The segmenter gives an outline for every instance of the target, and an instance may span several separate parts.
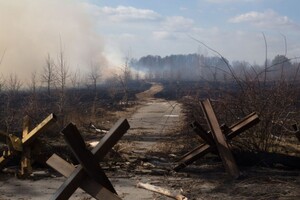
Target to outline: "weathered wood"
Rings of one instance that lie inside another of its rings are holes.
[[[53,114],[51,114],[38,125],[32,130],[24,137],[22,139],[22,144],[25,145],[29,145],[38,135],[40,133],[46,130],[47,129],[56,122],[56,116]]]
[[[23,129],[22,136],[23,138],[27,136],[29,134],[31,126],[31,122],[30,119],[28,115],[26,115],[23,119]]]
[[[210,128],[220,156],[226,170],[232,177],[237,178],[240,176],[240,173],[234,158],[226,141],[226,139],[224,135],[223,134],[218,121],[216,117],[210,101],[208,99],[201,102],[203,112],[207,120],[207,122]]]
[[[104,136],[92,151],[92,152],[98,160],[102,160],[104,157],[111,149],[122,137],[127,131],[130,127],[128,122],[126,119],[122,118],[116,122],[116,123],[109,131],[109,132],[104,135]]]
[[[92,151],[92,153],[97,161],[101,161],[104,157],[109,151],[118,141],[127,131],[130,127],[127,120],[125,119],[120,119],[110,130],[100,141],[97,145]],[[51,199],[61,200],[68,199],[75,191],[80,185],[80,182],[87,176],[86,173],[81,165],[80,166],[76,168],[63,184],[60,187],[57,191],[52,197]]]
[[[99,165],[97,160],[93,154],[87,149],[84,141],[78,130],[74,124],[70,123],[62,132],[66,141],[71,149],[73,153],[84,169],[87,174],[99,183],[105,187],[109,190],[114,193],[116,193],[115,189],[114,188],[109,180]]]
[[[31,158],[31,146],[27,145],[24,145],[21,157],[21,164],[20,175],[23,176],[27,175],[32,173]],[[23,127],[22,138],[26,138],[30,131],[31,123],[30,119],[28,115],[26,115],[23,119]]]
[[[23,150],[20,138],[11,134],[9,134],[6,139],[7,145],[6,149],[3,152],[1,157],[0,158],[0,169],[2,169],[8,162],[11,159],[17,154]]]
[[[79,175],[79,176],[83,176],[83,178],[80,183],[79,187],[85,191],[93,197],[97,199],[103,199],[103,200],[107,199],[116,200],[120,200],[121,198],[116,195],[88,176],[85,171],[82,171],[83,175]],[[76,168],[75,167],[75,166],[67,162],[56,154],[53,154],[47,161],[46,163],[61,174],[66,177],[69,177]],[[68,198],[69,198],[67,194],[66,196]],[[82,166],[77,166],[80,167]]]
[[[75,170],[75,166],[69,163],[62,158],[56,154],[53,154],[45,163],[54,169],[62,175],[66,177],[70,176],[73,171]]]
[[[188,200],[188,198],[183,195],[179,193],[176,193],[167,189],[160,187],[152,185],[147,183],[143,183],[139,182],[137,185],[138,188],[143,188],[166,196],[177,200]]]
[[[5,133],[8,146],[9,146],[9,150],[6,152],[10,153],[6,156],[2,156],[0,159],[0,169],[13,157],[17,154],[21,154],[21,160],[20,165],[21,163],[20,175],[29,174],[30,174],[32,170],[31,163],[31,152],[32,144],[36,137],[41,133],[47,129],[54,123],[56,122],[56,117],[54,114],[50,114],[47,118],[43,120],[40,124],[30,131],[31,125],[29,116],[25,116],[23,120],[23,126],[22,139],[18,137],[11,134],[7,134]]]

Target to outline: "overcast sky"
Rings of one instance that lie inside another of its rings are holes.
[[[271,58],[278,54],[285,54],[285,37],[287,42],[287,56],[292,57],[299,56],[300,52],[300,15],[299,11],[300,5],[300,0],[151,0],[147,1],[137,0],[110,0],[104,1],[90,0],[85,2],[86,6],[95,17],[97,29],[106,39],[106,51],[114,52],[119,51],[120,54],[128,52],[133,57],[138,57],[150,54],[163,56],[173,54],[200,53],[210,55],[213,54],[203,46],[191,39],[190,36],[198,39],[219,52],[231,61],[236,60],[245,60],[251,63],[256,62],[262,64],[265,58],[265,46],[262,33],[265,34],[268,45],[268,57]]]
[[[216,50],[230,61],[243,60],[253,63],[262,64],[265,58],[265,45],[262,32],[265,35],[268,47],[268,58],[272,59],[279,54],[285,54],[285,38],[287,46],[287,57],[292,58],[300,55],[300,16],[299,12],[300,0],[121,0],[0,0],[0,59],[3,58],[0,64],[0,76],[15,73],[27,81],[34,71],[40,74],[45,64],[45,59],[49,53],[56,62],[60,47],[60,41],[69,67],[74,70],[88,71],[91,63],[97,62],[110,75],[123,64],[125,57],[137,58],[148,55],[159,55],[164,56],[174,54],[200,53],[209,56],[214,55],[211,51],[191,38],[195,38]]]

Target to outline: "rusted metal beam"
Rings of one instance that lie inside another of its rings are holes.
[[[208,99],[201,102],[201,105],[209,127],[213,136],[215,143],[224,166],[227,172],[234,178],[237,178],[241,175],[237,166],[234,158],[226,141],[226,139],[224,135],[223,134],[218,121],[215,114],[210,101]]]
[[[173,169],[178,172],[179,171],[187,166],[205,155],[210,152],[214,149],[214,146],[211,146],[207,144],[202,144],[197,147],[183,156],[182,157],[181,159],[176,162],[180,164],[177,164]]]
[[[232,139],[241,133],[255,125],[260,121],[258,115],[254,112],[253,112],[229,127],[224,129],[225,125],[221,126],[221,130],[222,129],[227,140],[231,140]],[[202,144],[197,147],[181,157],[176,163],[180,163],[174,168],[175,171],[179,171],[195,161],[202,157],[208,153],[217,151],[216,150],[216,148],[215,144],[213,145],[206,144]]]
[[[210,132],[208,132],[205,130],[204,129],[197,121],[193,121],[195,122],[191,123],[191,126],[193,130],[196,134],[202,138],[202,140],[203,140],[210,145],[215,145],[215,143],[212,136]]]

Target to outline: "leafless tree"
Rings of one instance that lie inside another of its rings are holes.
[[[28,84],[29,90],[29,97],[24,101],[28,101],[27,102],[24,108],[24,109],[27,115],[28,115],[35,118],[36,119],[39,117],[41,108],[39,105],[38,96],[37,86],[38,88],[37,81],[37,74],[35,70],[31,75],[31,79],[29,85]]]
[[[81,70],[77,70],[71,73],[70,74],[70,80],[72,88],[77,88],[77,89],[81,87],[82,81],[82,77],[80,71]]]
[[[47,93],[50,97],[51,93],[51,89],[53,86],[55,82],[55,67],[53,61],[49,53],[46,58],[46,64],[43,69],[43,72],[41,76],[42,80],[42,82],[46,83],[47,91]]]
[[[18,93],[16,92],[19,92],[20,88],[21,88],[22,84],[20,80],[16,74],[10,74],[8,79],[7,82],[7,90],[9,93],[14,95]]]
[[[123,100],[126,106],[128,103],[129,94],[128,85],[129,81],[133,78],[132,77],[130,65],[129,63],[130,59],[131,58],[127,57],[125,59],[125,63],[121,69],[121,73],[118,77],[120,83],[123,89],[123,91],[124,95]]]
[[[4,115],[4,120],[6,128],[6,131],[9,132],[13,126],[14,122],[15,124],[17,120],[16,118],[16,115],[18,112],[15,104],[18,103],[16,100],[20,89],[22,85],[21,81],[20,80],[16,74],[10,74],[6,82],[5,102]]]
[[[97,95],[97,85],[99,82],[100,77],[101,79],[101,70],[100,65],[94,62],[91,62],[90,67],[90,71],[88,75],[88,77],[90,80],[92,84],[93,89],[95,94],[96,97]]]
[[[56,78],[57,85],[58,97],[59,97],[57,105],[58,105],[58,114],[61,115],[62,123],[62,127],[64,124],[64,120],[65,114],[64,110],[66,102],[66,92],[67,80],[69,77],[69,68],[66,60],[64,51],[62,46],[62,42],[60,39],[60,49],[59,53],[57,57],[57,61],[54,65],[56,69],[57,73],[56,75],[57,79]]]

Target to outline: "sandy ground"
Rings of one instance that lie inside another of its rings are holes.
[[[137,182],[149,183],[169,189],[177,192],[183,189],[183,194],[187,196],[191,199],[282,199],[300,199],[300,169],[287,170],[280,166],[276,168],[250,167],[239,167],[243,174],[243,178],[236,180],[230,179],[225,172],[221,162],[213,159],[201,160],[189,166],[178,174],[170,170],[174,164],[172,161],[173,156],[164,151],[160,146],[175,142],[173,135],[182,127],[181,122],[183,118],[180,104],[174,101],[168,101],[153,98],[154,94],[163,88],[159,85],[154,85],[150,91],[146,91],[138,95],[141,104],[135,112],[128,119],[131,128],[123,137],[120,143],[124,146],[128,146],[127,156],[129,161],[120,163],[113,164],[113,170],[104,170],[122,199],[129,200],[148,200],[152,199],[162,200],[170,198],[142,189],[136,187]],[[65,178],[53,173],[51,177],[36,176],[28,180],[20,180],[11,175],[3,174],[0,173],[0,200],[9,199],[49,199],[59,186],[64,182]],[[82,200],[93,199],[82,190],[78,189],[70,199]],[[132,166],[131,167],[131,163],[136,163]]]

